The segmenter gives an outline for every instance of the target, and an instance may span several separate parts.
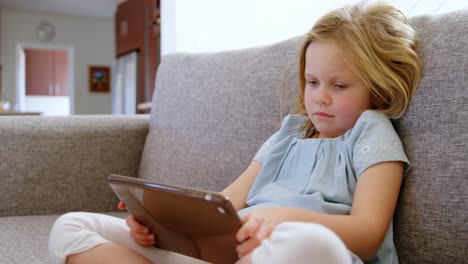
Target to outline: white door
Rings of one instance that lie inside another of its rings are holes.
[[[112,90],[112,114],[136,114],[137,102],[137,64],[138,54],[136,51],[119,57],[114,61],[113,73]]]

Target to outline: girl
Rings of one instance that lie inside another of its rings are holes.
[[[264,144],[243,174],[222,192],[229,197],[243,219],[243,225],[237,233],[239,263],[361,263],[365,261],[376,263],[399,263],[393,241],[392,220],[405,168],[409,164],[401,142],[388,118],[399,118],[404,113],[419,82],[421,64],[416,52],[416,36],[404,15],[393,7],[382,4],[365,5],[361,3],[333,11],[321,18],[304,38],[300,51],[300,75],[301,93],[295,113],[286,117],[278,131]],[[99,259],[111,263],[150,263],[154,261],[165,263],[199,262],[197,260],[151,247],[157,238],[130,216],[125,222],[105,215],[74,213],[59,217],[52,230],[49,247],[52,261],[56,263],[90,263]]]

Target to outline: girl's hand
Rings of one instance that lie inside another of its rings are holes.
[[[151,233],[151,231],[145,226],[139,223],[133,216],[134,215],[131,215],[125,219],[128,226],[130,229],[130,235],[138,245],[143,246],[149,247],[154,245],[156,241],[155,238],[155,234]]]
[[[139,223],[133,216],[134,215],[130,215],[130,216],[126,218],[126,223],[127,225],[130,229],[130,235],[138,245],[147,247],[152,246],[154,245],[156,241],[155,239],[155,235],[145,226]],[[120,210],[125,210],[126,208],[125,203],[121,202],[117,205]]]
[[[269,238],[273,230],[279,222],[277,216],[271,215],[271,211],[267,209],[260,209],[245,216],[241,218],[243,225],[236,234],[236,238],[240,245],[238,245],[236,249],[239,256],[241,258],[252,252],[255,248],[259,246],[263,240]]]

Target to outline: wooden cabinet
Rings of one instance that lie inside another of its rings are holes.
[[[55,82],[54,91],[54,95],[59,96],[68,96],[68,60],[67,51],[63,50],[65,51],[54,51],[54,55],[53,53],[54,59],[54,70],[53,72],[55,73],[54,78]]]
[[[25,72],[26,78],[25,82],[26,88],[26,95],[62,96],[68,96],[68,74],[67,70],[68,64],[67,52],[60,50],[29,49],[25,49],[25,57],[26,67]]]
[[[138,58],[137,103],[143,103],[151,101],[154,89],[157,67],[160,60],[160,27],[159,23],[160,5],[160,0],[128,0],[119,5],[115,17],[115,29],[116,51],[116,57],[121,56],[133,51],[138,51]]]

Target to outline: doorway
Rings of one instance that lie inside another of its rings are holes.
[[[37,112],[47,116],[60,116],[74,114],[73,77],[73,47],[65,46],[42,44],[20,44],[18,47],[17,92],[18,103],[17,107],[19,111],[28,112]]]

